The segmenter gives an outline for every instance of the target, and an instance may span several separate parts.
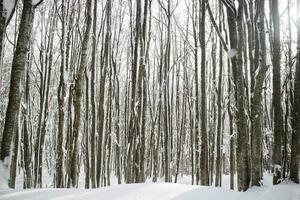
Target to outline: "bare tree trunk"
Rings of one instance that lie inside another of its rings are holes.
[[[32,30],[34,13],[34,8],[31,0],[24,0],[22,15],[20,26],[18,39],[15,53],[13,59],[11,75],[10,89],[9,94],[9,100],[6,113],[5,122],[3,133],[3,136],[1,144],[1,154],[0,159],[8,168],[8,159],[10,155],[10,149],[12,141],[13,136],[16,132],[16,129],[18,125],[18,118],[20,109],[21,93],[21,82],[25,74],[25,69],[27,58],[27,54],[29,50],[28,46],[29,46],[30,39]]]
[[[252,164],[251,174],[252,180],[252,186],[261,186],[262,173],[261,168],[262,170],[262,157],[263,125],[262,120],[263,116],[262,103],[262,95],[263,85],[265,81],[265,78],[268,68],[266,64],[266,50],[265,27],[264,23],[265,15],[265,1],[261,0],[260,2],[257,2],[257,7],[260,10],[257,10],[259,19],[258,25],[259,35],[259,43],[256,43],[256,49],[259,48],[260,56],[260,62],[259,66],[253,66],[258,70],[259,70],[257,75],[255,79],[254,87],[254,91],[252,103],[252,113],[251,111],[253,125],[252,136],[252,160],[251,158]]]
[[[60,70],[60,77],[58,89],[58,125],[57,144],[57,157],[56,176],[56,187],[60,188],[63,187],[63,143],[64,123],[64,98],[65,94],[64,71],[64,64],[62,64]],[[64,56],[64,54],[61,54],[62,59]]]
[[[90,144],[89,129],[89,84],[88,73],[86,69],[85,74],[85,87],[86,85],[85,92],[85,96],[86,94],[85,101],[85,119],[84,123],[85,139],[85,178],[85,188],[90,188],[90,153],[89,149]],[[94,188],[93,185],[92,187]],[[92,85],[91,86],[92,88]],[[92,138],[91,139],[92,141]],[[92,166],[92,163],[91,164]]]
[[[97,173],[96,175],[97,187],[100,187],[100,178],[102,171],[102,156],[104,156],[104,154],[102,154],[103,140],[104,117],[104,107],[105,85],[106,75],[107,71],[109,62],[109,58],[111,46],[111,10],[112,4],[111,0],[107,0],[106,3],[106,25],[107,25],[106,29],[104,49],[104,63],[102,63],[100,83],[100,88],[98,114],[98,119],[99,123],[98,128],[98,140],[97,161],[97,167],[96,171]]]
[[[91,14],[92,6],[92,0],[87,0],[86,9],[87,19],[86,24],[86,28],[82,44],[81,57],[81,59],[78,71],[76,75],[74,90],[74,114],[75,112],[73,127],[73,135],[74,135],[72,143],[71,160],[71,165],[70,163],[71,170],[71,174],[70,174],[72,182],[72,187],[76,187],[78,179],[78,175],[77,171],[78,165],[78,139],[80,130],[81,118],[81,109],[82,93],[82,89],[84,74],[87,64],[87,57],[89,41],[90,33],[92,22],[92,12]]]
[[[157,122],[158,126],[157,127],[157,134],[155,148],[154,157],[154,161],[153,172],[154,170],[153,177],[153,182],[157,182],[157,179],[159,175],[160,169],[159,157],[160,149],[160,144],[162,136],[162,132],[161,128],[162,122],[162,106],[163,86],[163,51],[162,44],[160,44],[160,57],[157,76],[159,92],[158,90],[158,98],[157,113],[158,111]],[[162,36],[162,30],[161,32],[161,38]]]
[[[116,139],[116,172],[118,180],[118,184],[121,184],[122,177],[121,158],[121,149],[120,130],[120,124],[119,126],[120,120],[120,111],[119,92],[120,86],[117,74],[117,68],[116,63],[117,62],[113,61],[114,71],[114,78],[115,86],[114,91],[115,109],[115,114],[114,119],[115,117],[115,122],[114,127],[115,125]]]
[[[200,122],[200,118],[199,102],[200,100],[199,89],[198,66],[198,43],[196,27],[196,21],[198,19],[193,20],[193,32],[194,44],[195,48],[194,49],[194,55],[195,59],[194,63],[195,77],[195,120],[194,124],[195,128],[194,127],[195,133],[194,137],[195,147],[194,145],[195,151],[195,155],[196,171],[196,182],[197,186],[199,184],[200,176],[200,167],[199,163],[200,157],[200,146],[199,148],[200,134],[199,128]],[[196,15],[195,11],[196,9],[197,4],[193,1],[193,15]],[[191,149],[193,153],[194,149],[193,149]]]
[[[24,110],[23,133],[23,138],[24,158],[25,178],[25,188],[31,188],[32,186],[32,166],[31,157],[32,159],[31,151],[30,138],[29,131],[30,113],[30,82],[29,69],[27,69],[26,79],[25,94],[25,105],[27,105],[23,108]]]
[[[91,145],[91,166],[90,173],[92,188],[96,188],[96,174],[95,170],[96,164],[95,158],[96,160],[96,152],[95,154],[96,149],[95,145],[96,135],[96,116],[95,95],[95,80],[96,60],[96,51],[97,41],[96,37],[97,25],[97,0],[94,0],[93,17],[93,27],[92,42],[93,40],[92,47],[92,53],[91,74],[91,113],[92,111],[91,117],[92,115],[91,122],[91,141],[90,139]]]
[[[57,144],[56,151],[57,149],[56,168],[56,188],[60,188],[64,187],[63,174],[63,161],[64,155],[63,151],[64,121],[64,105],[65,89],[65,85],[64,78],[65,74],[64,72],[65,64],[69,61],[65,61],[65,20],[66,16],[65,11],[65,2],[64,0],[62,1],[61,10],[61,22],[62,26],[61,33],[61,41],[60,46],[61,56],[60,75],[58,89],[58,95],[57,93],[58,99],[58,127],[57,140]]]
[[[216,187],[221,186],[222,167],[221,152],[221,144],[222,134],[221,136],[222,128],[222,104],[221,100],[222,96],[222,72],[223,64],[221,61],[222,57],[220,55],[220,62],[219,67],[220,65],[219,74],[219,80],[217,93],[218,95],[217,106],[218,104],[218,119],[217,136],[216,141],[217,139],[216,146],[217,144],[216,151],[217,149],[216,162],[216,174],[215,185]],[[222,55],[222,53],[219,54]],[[222,51],[221,49],[220,52]]]
[[[245,95],[243,75],[243,47],[244,41],[243,30],[244,8],[244,0],[239,0],[238,15],[236,19],[234,11],[229,7],[227,7],[227,14],[229,30],[229,37],[232,51],[237,52],[237,55],[235,55],[231,58],[233,77],[234,82],[236,89],[235,93],[236,105],[236,118],[238,135],[237,136],[237,165],[238,187],[238,191],[245,191],[248,189],[250,180],[249,173],[249,169],[248,142],[247,128],[245,108],[245,102],[244,97]]]
[[[136,5],[136,15],[135,34],[134,49],[132,67],[131,93],[130,106],[130,111],[128,139],[127,161],[126,162],[126,181],[127,183],[131,183],[135,180],[133,179],[134,175],[133,170],[134,166],[133,165],[134,161],[133,154],[135,154],[135,152],[136,126],[138,126],[136,123],[136,116],[135,112],[136,96],[137,73],[138,63],[138,51],[139,43],[140,31],[141,9],[141,2],[137,0]]]
[[[0,64],[2,69],[2,63],[3,50],[5,34],[6,26],[6,20],[4,10],[4,1],[2,0],[0,3]],[[1,68],[0,71],[0,80],[2,80],[2,70]]]
[[[140,87],[141,93],[140,98],[141,96],[140,102],[142,102],[141,116],[140,120],[141,132],[141,141],[140,160],[140,180],[141,182],[145,182],[146,178],[145,177],[145,162],[146,142],[146,124],[147,104],[147,88],[146,67],[146,59],[147,53],[146,51],[147,47],[146,40],[147,22],[148,4],[148,0],[145,0],[144,5],[144,12],[142,28],[141,41],[141,46],[140,67],[140,73],[141,79],[142,79],[140,83],[143,87]]]
[[[108,97],[108,101],[107,118],[107,129],[106,133],[107,141],[107,146],[106,148],[108,152],[107,155],[107,166],[106,170],[107,178],[107,185],[110,186],[110,182],[111,166],[111,151],[112,133],[112,97],[113,93],[112,82],[112,68],[110,68],[109,73],[109,87],[108,91],[109,91]]]
[[[280,35],[280,20],[278,4],[278,0],[270,0],[272,11],[271,9],[273,26],[272,48],[273,76],[273,93],[274,125],[274,139],[273,162],[273,185],[280,184],[282,175],[281,174],[282,167],[281,166],[282,153],[281,150],[283,130],[283,113],[281,103],[281,71],[280,62],[281,58]]]
[[[223,53],[222,44],[220,41],[219,60],[219,75],[217,94],[218,117],[217,137],[217,143],[216,141],[217,148],[216,146],[217,151],[216,162],[216,173],[215,186],[221,186],[221,180],[222,172],[221,165],[222,167],[221,150],[221,141],[222,137],[221,133],[222,129],[222,83],[223,63]],[[220,33],[222,33],[222,24],[221,20],[222,12],[222,5],[220,5],[219,12],[220,10],[219,16],[220,14],[220,21],[219,25]]]
[[[291,180],[297,183],[299,183],[300,177],[299,178],[300,170],[300,122],[299,124],[300,118],[300,54],[299,50],[300,46],[300,22],[298,18],[297,25],[297,43],[298,47],[296,64],[296,68],[294,86],[294,101],[292,110],[293,110],[292,126],[293,130],[292,135],[291,156],[290,176]],[[300,0],[297,0],[297,8],[300,9]]]
[[[227,108],[228,110],[229,123],[230,141],[230,179],[230,189],[234,190],[234,186],[235,180],[234,182],[235,168],[235,137],[233,129],[233,116],[231,108],[231,95],[232,91],[231,80],[231,74],[230,65],[228,62],[228,91],[229,99]]]
[[[201,9],[200,30],[200,36],[201,58],[201,141],[200,162],[200,169],[201,175],[200,179],[201,185],[209,185],[209,181],[208,162],[208,150],[207,129],[207,123],[206,102],[206,56],[205,25],[205,16],[206,6],[207,0],[203,0],[201,4]]]

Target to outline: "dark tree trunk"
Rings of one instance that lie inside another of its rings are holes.
[[[86,85],[85,92],[85,119],[84,123],[85,141],[85,180],[85,188],[90,188],[90,169],[91,171],[90,164],[90,153],[89,149],[90,144],[89,129],[89,82],[87,70],[85,72],[85,87]],[[94,188],[93,185],[92,187]]]
[[[245,191],[248,189],[250,180],[249,174],[249,170],[248,141],[246,117],[245,108],[245,95],[243,73],[243,47],[244,41],[243,32],[244,4],[244,0],[239,0],[238,15],[236,19],[234,12],[227,6],[227,14],[229,30],[229,37],[232,50],[237,52],[237,55],[235,55],[231,58],[232,70],[233,77],[235,88],[236,111],[236,115],[237,131],[238,131],[237,138],[237,165],[238,187],[238,191]]]
[[[128,140],[128,144],[127,157],[125,175],[127,184],[128,183],[132,183],[134,180],[133,165],[134,161],[133,154],[135,154],[135,149],[136,129],[136,125],[137,127],[136,120],[135,108],[136,100],[136,87],[137,81],[138,57],[138,51],[139,43],[140,31],[141,9],[141,2],[137,0],[136,7],[136,14],[135,35],[134,48],[132,64],[131,96],[130,103],[130,114],[129,121]]]
[[[280,20],[278,4],[278,0],[271,0],[270,2],[272,6],[271,14],[272,12],[273,31],[272,44],[273,44],[272,48],[273,76],[273,103],[274,115],[273,113],[274,121],[274,138],[273,161],[273,185],[280,183],[282,175],[281,174],[282,166],[281,161],[282,157],[281,150],[283,130],[283,113],[281,103],[281,71],[280,62],[281,58],[280,29]]]
[[[251,150],[252,157],[251,162],[252,160],[251,178],[252,176],[252,186],[260,186],[262,177],[262,157],[263,127],[263,120],[262,99],[263,85],[265,81],[265,78],[268,68],[266,64],[266,50],[265,27],[264,22],[265,16],[265,12],[264,10],[265,6],[265,2],[266,1],[262,0],[256,3],[258,8],[257,13],[259,20],[258,25],[259,39],[259,43],[254,44],[256,45],[255,49],[259,49],[260,55],[260,62],[259,66],[253,66],[258,70],[259,70],[257,75],[255,79],[254,88],[254,92],[252,102],[252,121],[253,125],[252,136],[252,152]]]
[[[222,172],[222,168],[221,170],[222,165],[221,152],[221,144],[222,134],[221,136],[222,128],[222,83],[223,63],[223,50],[224,49],[220,48],[219,57],[219,73],[218,88],[216,93],[217,95],[218,118],[217,136],[217,140],[216,145],[217,145],[216,150],[217,150],[216,161],[216,173],[215,186],[221,186],[222,182],[221,183]],[[219,26],[220,31],[222,34],[222,21],[221,23],[222,15],[222,5],[220,5],[219,13],[220,17],[220,21]],[[220,41],[220,46],[222,46],[222,44]]]
[[[91,74],[91,113],[91,141],[90,139],[91,145],[91,166],[90,173],[92,188],[96,188],[96,170],[95,172],[96,166],[96,160],[95,162],[96,156],[96,148],[95,144],[96,138],[96,116],[95,95],[95,71],[97,66],[96,65],[96,53],[97,41],[96,37],[97,25],[97,0],[94,0],[93,17],[93,27],[92,42],[93,40],[92,47],[92,53]]]
[[[200,162],[200,175],[201,173],[200,179],[201,185],[209,185],[209,178],[208,159],[208,150],[207,129],[207,120],[206,105],[207,107],[206,100],[207,96],[206,95],[206,51],[205,30],[205,18],[206,14],[205,13],[207,0],[203,0],[201,4],[201,9],[200,30],[200,36],[201,58],[201,141]]]
[[[72,185],[73,187],[77,187],[78,175],[78,170],[77,172],[78,164],[78,139],[80,130],[81,120],[81,112],[82,90],[84,82],[84,73],[86,69],[88,58],[87,54],[89,42],[90,33],[92,22],[92,12],[91,14],[92,6],[92,0],[87,0],[86,9],[87,18],[86,21],[86,29],[84,33],[84,38],[83,38],[81,54],[81,59],[78,71],[76,75],[74,90],[74,113],[75,113],[73,125],[73,140],[69,142],[73,143],[72,144],[70,170],[71,174],[70,175],[72,181]]]
[[[2,69],[2,55],[3,55],[2,53],[4,44],[3,44],[5,36],[6,24],[6,18],[3,16],[5,16],[4,11],[4,7],[3,5],[4,1],[2,0],[0,3],[0,64]],[[1,69],[0,69],[1,72],[3,70]],[[3,75],[1,74],[0,74],[1,77]]]
[[[3,135],[1,146],[1,153],[0,160],[4,162],[8,166],[7,160],[10,154],[10,149],[13,137],[17,130],[19,111],[20,111],[21,91],[21,82],[25,74],[25,69],[27,58],[27,54],[29,50],[29,44],[32,30],[34,13],[34,9],[31,0],[24,0],[22,15],[20,26],[18,39],[15,53],[13,59],[11,75],[10,87],[9,96],[9,100],[6,113]]]
[[[100,178],[102,171],[102,156],[104,155],[102,151],[103,143],[104,118],[104,106],[105,86],[106,74],[107,72],[109,60],[109,56],[111,49],[111,10],[112,4],[111,0],[107,0],[106,3],[106,26],[107,24],[106,30],[104,46],[104,62],[100,64],[102,64],[101,68],[100,89],[99,99],[98,116],[98,123],[99,121],[98,130],[98,140],[97,161],[96,177],[97,187],[100,187]]]
[[[27,69],[26,81],[25,92],[25,105],[26,105],[23,112],[24,112],[23,131],[23,142],[24,154],[24,158],[25,178],[24,183],[25,188],[31,188],[32,186],[32,167],[31,156],[32,158],[31,152],[31,148],[29,131],[30,117],[30,91],[30,82],[29,69]]]
[[[61,34],[60,51],[61,55],[60,76],[59,81],[57,98],[58,100],[58,124],[57,141],[56,152],[57,150],[56,165],[56,187],[61,189],[64,185],[63,177],[64,179],[63,171],[63,167],[64,155],[63,151],[64,127],[64,108],[65,88],[65,84],[64,80],[65,72],[64,74],[65,65],[67,62],[65,60],[65,25],[64,27],[65,21],[65,5],[64,0],[62,1],[61,10],[62,19],[61,23],[62,25]]]

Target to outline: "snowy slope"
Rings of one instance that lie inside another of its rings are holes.
[[[220,200],[218,199],[227,200],[300,200],[300,186],[292,183],[283,183],[277,186],[264,186],[260,188],[250,188],[247,192],[243,193],[222,188],[206,187],[188,185],[184,184],[164,183],[146,183],[142,184],[132,184],[112,186],[104,188],[87,190],[83,189],[42,189],[20,190],[16,190],[4,189],[0,190],[0,199],[3,200],[49,200],[47,199],[56,200],[91,200],[95,199],[108,200],[136,200],[140,199],[147,200],[162,200],[166,199],[173,200],[192,200],[196,199],[207,200]]]

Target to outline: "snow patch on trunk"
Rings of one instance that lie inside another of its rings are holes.
[[[6,22],[13,11],[15,4],[15,0],[3,0],[3,4],[4,8],[3,17],[7,18],[6,19]]]
[[[9,187],[8,188],[8,183],[7,181],[9,177],[9,169],[8,167],[10,162],[10,158],[8,157],[7,156],[4,160],[4,162],[0,161],[0,189],[8,189]]]
[[[227,53],[227,54],[230,59],[236,56],[237,54],[237,50],[235,49],[230,49]]]

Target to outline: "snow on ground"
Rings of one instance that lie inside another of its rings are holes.
[[[182,177],[179,179],[180,184],[170,183],[161,183],[163,182],[153,183],[150,180],[142,184],[129,184],[115,185],[98,189],[48,189],[32,189],[26,190],[18,189],[14,190],[10,189],[0,189],[0,200],[61,200],[91,200],[95,199],[108,200],[137,200],[141,199],[146,200],[192,200],[196,199],[207,200],[300,200],[300,186],[296,184],[285,182],[276,186],[272,186],[272,177],[268,174],[264,180],[264,186],[260,187],[254,187],[243,193],[227,189],[228,184],[223,184],[223,188],[207,187],[190,185],[190,177]],[[224,176],[223,183],[227,183],[229,177]]]

